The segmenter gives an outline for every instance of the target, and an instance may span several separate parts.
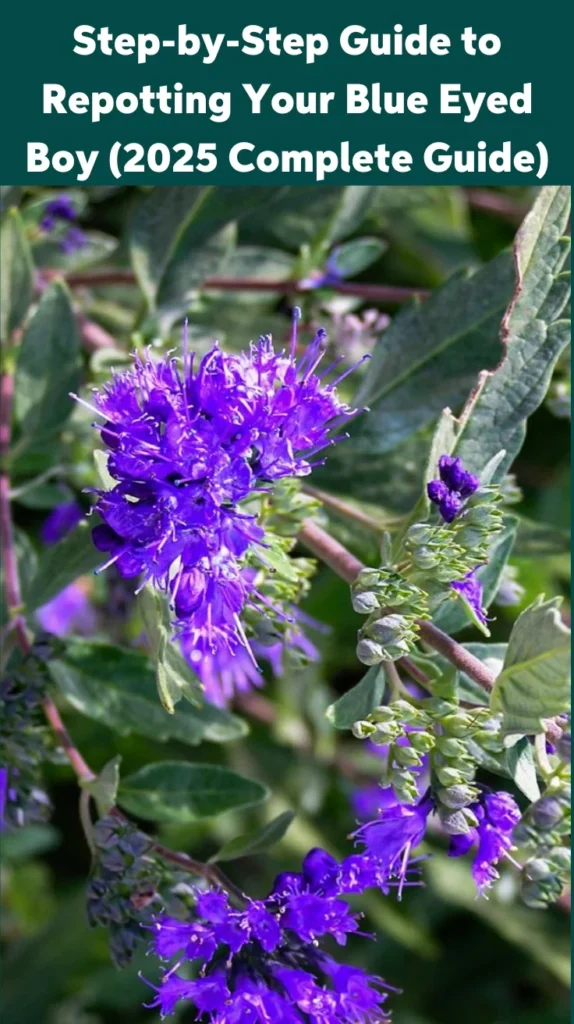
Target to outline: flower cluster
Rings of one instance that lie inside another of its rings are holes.
[[[478,488],[480,483],[477,477],[465,469],[460,458],[454,457],[444,454],[438,461],[439,479],[431,480],[427,486],[428,498],[437,505],[444,522],[451,523],[462,510],[465,502]]]
[[[481,792],[478,799],[471,807],[476,824],[464,834],[452,835],[450,839],[449,855],[453,857],[463,856],[476,846],[476,854],[473,862],[472,873],[478,891],[481,895],[499,878],[496,866],[500,859],[507,856],[513,844],[512,833],[520,818],[520,811],[513,797],[502,791],[493,793]],[[368,853],[378,861],[384,871],[396,874],[402,879],[412,862],[411,854],[424,838],[429,817],[437,808],[430,789],[414,807],[399,802],[387,803],[381,810],[378,818],[363,825],[355,832],[355,837]]]
[[[84,232],[75,224],[78,215],[73,201],[67,195],[60,195],[45,204],[40,226],[43,231],[50,234],[62,226],[66,227],[60,239],[61,248],[67,253],[72,253],[83,247],[87,241]]]
[[[267,539],[252,506],[255,496],[268,493],[282,478],[306,476],[316,463],[314,456],[337,440],[336,428],[355,414],[338,396],[336,386],[346,373],[327,385],[316,371],[324,351],[325,333],[320,331],[301,359],[296,359],[296,313],[289,352],[276,353],[270,337],[260,338],[245,354],[226,354],[215,344],[195,369],[184,338],[183,366],[174,358],[155,361],[148,355],[135,357],[133,369],[117,374],[95,397],[96,410],[106,421],[98,428],[109,450],[108,471],[117,482],[113,490],[98,491],[97,510],[104,522],[92,531],[95,545],[110,556],[105,565],[115,563],[122,577],[138,577],[169,594],[178,636],[193,666],[200,666],[204,659],[232,655],[243,649],[254,661],[241,616],[248,607],[271,605],[257,585],[257,574],[248,561],[255,556],[265,565]]]
[[[267,899],[246,901],[241,909],[233,909],[225,892],[214,890],[197,892],[194,919],[184,921],[162,915],[154,922],[154,951],[161,960],[177,962],[164,973],[151,1006],[160,1008],[162,1016],[172,1013],[181,1000],[189,1001],[195,1009],[195,1020],[211,1024],[268,1024],[272,1019],[287,1024],[346,1024],[351,1021],[372,1024],[388,1019],[384,1006],[389,988],[379,977],[371,976],[361,969],[342,965],[322,949],[319,941],[329,936],[343,946],[349,934],[358,933],[358,921],[341,895],[365,887],[367,858],[350,858],[341,864],[320,848],[308,852],[300,873],[280,873]],[[191,980],[178,972],[187,960],[199,967],[199,975]]]

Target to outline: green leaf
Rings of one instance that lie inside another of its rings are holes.
[[[503,360],[493,372],[483,373],[461,416],[456,452],[471,471],[480,472],[486,462],[500,450],[505,449],[506,455],[497,472],[496,479],[500,480],[508,470],[524,441],[527,419],[544,400],[556,361],[569,340],[570,322],[563,318],[570,294],[569,275],[564,269],[569,252],[569,239],[563,237],[570,216],[570,191],[568,187],[547,186],[541,189],[537,199],[519,231],[515,240],[514,255],[517,279],[515,291],[502,323]]]
[[[2,834],[1,855],[3,859],[19,862],[44,853],[57,847],[61,840],[60,832],[50,824],[31,824],[12,832],[6,831]]]
[[[342,278],[349,278],[357,275],[377,261],[388,248],[387,243],[378,238],[365,237],[351,240],[336,247],[329,258],[329,264]]]
[[[211,186],[197,189],[186,187],[155,188],[136,211],[130,227],[130,242],[133,266],[150,308],[160,310],[160,321],[166,329],[187,310],[194,292],[200,287],[205,277],[213,275],[229,254],[232,235],[222,229],[274,198],[283,190],[279,187],[233,188]]]
[[[277,239],[289,249],[297,250],[305,244],[316,250],[325,250],[357,229],[364,220],[377,196],[378,188],[369,186],[334,186],[322,185],[321,188],[310,186],[284,188],[274,204],[272,217],[257,211],[247,219],[246,228],[260,242],[262,233]]]
[[[229,810],[256,806],[268,798],[266,787],[220,766],[172,761],[148,765],[132,775],[124,779],[119,789],[118,802],[126,811],[148,820],[183,824],[214,816]]]
[[[198,708],[185,701],[171,714],[166,713],[157,700],[157,689],[154,669],[149,659],[139,651],[123,649],[101,642],[74,639],[67,642],[66,652],[62,658],[49,663],[50,672],[63,695],[74,708],[89,718],[102,723],[125,736],[134,733],[161,742],[173,739],[194,747],[205,740],[218,743],[231,741],[246,735],[247,727],[244,721],[227,711],[204,702]]]
[[[137,206],[130,223],[129,238],[132,265],[146,299],[150,308],[154,308],[159,284],[176,241],[177,236],[190,213],[208,189],[192,186],[186,187],[166,187],[154,188],[148,196]]]
[[[97,550],[92,541],[90,525],[84,519],[59,543],[46,549],[40,557],[38,567],[27,589],[27,609],[32,612],[44,605],[80,576],[93,572],[102,562],[102,553]]]
[[[560,598],[545,601],[541,599],[523,611],[514,624],[508,644],[503,670],[496,680],[492,691],[490,704],[493,712],[503,714],[503,729],[506,734],[534,735],[543,732],[543,720],[567,711],[569,706],[570,684],[570,631],[561,620],[559,610]]]
[[[380,665],[370,667],[361,681],[327,709],[327,718],[335,728],[342,730],[350,729],[355,722],[365,719],[381,702],[385,688],[385,674]]]
[[[62,270],[66,274],[78,271],[102,262],[118,248],[118,240],[99,231],[83,232],[84,238],[82,246],[70,252],[66,251],[62,244],[61,239],[51,238],[45,238],[33,245],[34,264],[39,268],[46,268]]]
[[[174,713],[175,704],[185,696],[192,704],[199,705],[202,701],[200,681],[187,663],[173,639],[173,627],[170,620],[169,604],[167,598],[147,584],[141,592],[138,601],[145,627],[149,650],[156,669],[157,690],[163,706],[170,714]]]
[[[121,756],[117,755],[106,764],[94,781],[82,785],[87,790],[95,801],[100,817],[105,817],[116,804],[117,795],[120,779],[120,772]]]
[[[25,331],[18,353],[15,378],[15,414],[20,436],[17,443],[17,451],[39,444],[43,445],[58,433],[74,408],[70,393],[77,390],[80,378],[81,356],[79,336],[67,289],[63,283],[57,281],[44,292],[37,310]]]
[[[252,833],[236,837],[228,842],[210,859],[211,863],[236,860],[242,857],[255,855],[267,851],[282,839],[296,815],[293,811],[289,810],[280,814],[265,826]]]
[[[507,766],[510,775],[521,792],[533,803],[540,798],[540,794],[532,745],[527,737],[523,737],[506,751]]]
[[[484,607],[488,608],[497,593],[504,568],[507,562],[513,547],[518,521],[516,517],[506,514],[502,531],[495,537],[490,551],[488,564],[478,570],[476,575],[483,585],[484,591]],[[468,624],[468,619],[459,602],[449,601],[442,605],[433,618],[433,622],[442,630],[450,634],[456,633]]]
[[[22,220],[18,211],[13,209],[4,217],[0,231],[0,341],[5,342],[24,320],[33,296],[34,276],[33,263]]]
[[[347,448],[379,455],[392,449],[407,437],[432,421],[447,406],[455,407],[462,403],[480,370],[496,364],[500,356],[499,323],[512,293],[514,280],[512,262],[509,253],[504,253],[473,274],[462,272],[455,274],[425,302],[410,304],[396,316],[377,342],[357,404],[368,406],[369,412],[359,417],[352,429]]]
[[[108,463],[109,453],[103,450],[95,449],[93,453],[94,460],[96,465],[96,469],[102,489],[109,490],[113,489],[116,485],[117,481],[110,473],[108,469]]]

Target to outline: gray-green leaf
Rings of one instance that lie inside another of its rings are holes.
[[[564,270],[570,247],[569,239],[564,237],[570,214],[570,191],[568,187],[543,187],[517,235],[514,250],[517,279],[515,292],[502,322],[502,339],[505,350],[504,359],[494,372],[481,375],[479,385],[471,395],[461,417],[461,427],[455,451],[472,472],[480,472],[486,462],[500,450],[504,448],[507,454],[497,470],[496,479],[501,480],[523,444],[527,420],[544,399],[555,363],[570,337],[570,320],[563,319],[570,293],[569,274]]]
[[[496,680],[491,695],[491,710],[503,714],[503,731],[508,734],[534,735],[543,731],[543,720],[565,712],[568,708],[570,689],[570,631],[561,620],[559,610],[560,598],[547,601],[539,600],[522,612],[513,627],[506,654],[503,670]]]
[[[37,310],[25,331],[18,353],[15,378],[15,414],[20,436],[17,443],[18,451],[37,445],[43,445],[58,433],[75,407],[69,393],[78,389],[81,363],[80,341],[67,289],[62,282],[55,282],[43,295]]]
[[[242,857],[255,855],[267,851],[282,839],[295,817],[294,811],[288,810],[279,815],[263,827],[254,832],[234,838],[228,842],[210,859],[211,863],[236,860]]]
[[[229,810],[256,806],[268,797],[267,787],[220,766],[172,761],[148,765],[132,775],[125,778],[119,787],[118,804],[136,816],[153,821],[183,824],[214,816]]]
[[[528,798],[532,803],[540,798],[540,791],[538,783],[532,745],[527,737],[523,737],[506,751],[506,760],[509,773],[518,787]]]
[[[173,713],[175,705],[183,696],[198,706],[202,701],[200,681],[185,660],[173,638],[173,627],[170,620],[168,599],[148,584],[139,594],[139,605],[145,627],[148,644],[151,656],[156,668],[157,689],[162,705],[169,713]]]
[[[33,263],[22,220],[18,211],[12,208],[5,217],[0,230],[0,341],[5,342],[24,320],[33,296],[34,272]]]
[[[46,549],[41,557],[36,571],[27,589],[27,609],[33,611],[43,606],[77,578],[92,572],[102,563],[103,556],[95,547],[92,541],[90,525],[84,519],[59,543]]]
[[[378,665],[370,667],[361,681],[327,709],[327,717],[334,727],[341,730],[346,730],[351,728],[355,722],[362,720],[380,704],[385,690],[385,677],[384,670]]]
[[[198,708],[185,701],[169,715],[158,701],[155,675],[152,663],[143,653],[93,641],[75,639],[68,641],[65,653],[61,659],[49,663],[50,671],[61,692],[73,707],[89,718],[102,723],[123,735],[134,733],[161,742],[173,739],[191,746],[197,745],[205,740],[218,743],[232,741],[246,734],[247,727],[244,721],[231,713],[204,702]]]

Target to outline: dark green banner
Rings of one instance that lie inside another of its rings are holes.
[[[152,7],[134,3],[60,4],[57,8],[13,3],[3,15],[2,102],[3,146],[2,180],[53,185],[80,183],[274,184],[352,183],[357,184],[532,183],[569,181],[571,169],[571,144],[564,128],[568,32],[566,4],[550,4],[536,18],[518,3],[437,4],[409,3],[378,5],[362,0],[348,6],[294,3],[281,7],[258,2],[216,7],[168,2]]]

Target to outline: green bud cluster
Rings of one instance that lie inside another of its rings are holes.
[[[559,898],[570,878],[571,855],[569,845],[571,826],[571,812],[569,771],[552,778],[545,792],[529,809],[514,831],[513,839],[525,857],[522,870],[521,896],[526,905],[535,909],[545,908]]]
[[[452,834],[465,834],[478,823],[470,806],[478,799],[478,791],[474,783],[477,764],[472,745],[487,743],[489,750],[499,752],[502,748],[499,724],[487,708],[478,708],[470,712],[460,710],[454,702],[431,698],[418,707],[406,700],[401,699],[375,709],[366,719],[356,722],[353,728],[354,735],[361,739],[367,738],[377,745],[389,745],[389,752],[384,784],[392,786],[397,799],[405,803],[416,803],[420,796],[417,786],[417,773],[426,754],[431,754],[431,784],[439,815],[447,831]]]
[[[426,596],[420,588],[395,571],[382,567],[378,569],[364,568],[351,586],[351,597],[354,610],[360,614],[369,616],[358,637],[357,655],[362,664],[373,665],[386,660],[395,660],[408,654],[414,647],[418,634],[416,620],[428,615]]]
[[[412,524],[406,533],[401,546],[401,554],[407,558],[409,565],[404,571],[406,575],[434,595],[442,593],[444,585],[467,574],[476,566],[487,559],[492,537],[502,529],[503,518],[499,508],[500,494],[498,489],[493,487],[483,487],[470,498],[461,514],[450,524],[423,522]]]

